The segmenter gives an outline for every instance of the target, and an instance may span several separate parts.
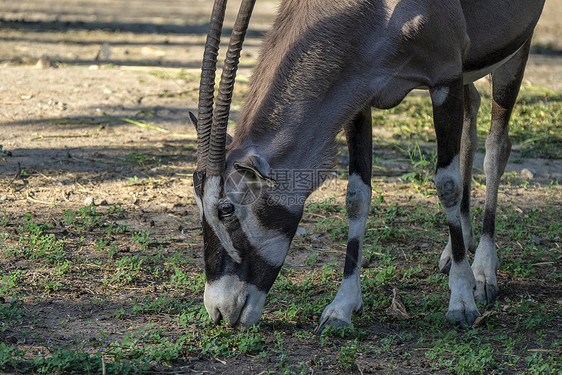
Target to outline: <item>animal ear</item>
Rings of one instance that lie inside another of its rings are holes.
[[[243,161],[239,161],[235,162],[233,166],[237,172],[241,174],[244,179],[248,179],[252,182],[257,182],[264,183],[269,186],[273,187],[277,185],[277,182],[272,178],[268,176],[270,167],[266,160],[262,157],[258,155],[251,155]]]
[[[189,111],[189,115],[191,122],[196,129],[197,130],[198,123],[198,119],[197,118],[191,111]]]
[[[189,110],[189,115],[191,122],[197,131],[198,125],[198,120],[196,116],[190,111]],[[232,135],[231,137],[228,133],[226,136],[226,146],[229,146],[232,142]]]

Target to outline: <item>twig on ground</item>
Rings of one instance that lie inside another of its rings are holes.
[[[56,199],[52,199],[54,200],[52,202],[48,202],[35,199],[30,196],[28,192],[26,192],[26,199],[32,202],[37,203],[53,206],[56,204]]]
[[[126,122],[143,128],[148,129],[154,130],[166,133],[170,132],[169,131],[169,130],[153,125],[147,123],[143,121],[139,121],[123,117],[117,117],[106,114],[108,113],[102,112],[102,115],[110,119],[120,121]]]

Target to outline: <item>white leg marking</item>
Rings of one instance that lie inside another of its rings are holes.
[[[460,262],[452,261],[449,276],[449,285],[451,292],[449,307],[446,317],[449,321],[455,322],[463,326],[470,326],[479,315],[474,299],[473,292],[475,285],[475,279],[465,254]],[[445,209],[450,227],[462,229],[460,214],[460,204],[462,197],[462,182],[460,172],[459,156],[457,155],[452,161],[450,165],[444,168],[440,168],[435,175],[435,182],[440,200]]]
[[[353,174],[349,177],[346,198],[346,204],[349,220],[349,231],[348,238],[350,239],[357,238],[362,240],[364,236],[365,226],[366,221],[369,211],[372,192],[371,188],[363,182],[360,176]]]
[[[476,283],[476,289],[474,293],[475,299],[479,302],[493,303],[498,292],[497,278],[496,273],[499,266],[499,262],[495,245],[494,239],[486,235],[482,235],[479,245],[476,251],[472,267]]]
[[[462,196],[462,183],[459,171],[460,169],[460,159],[457,155],[452,161],[450,165],[445,168],[438,169],[435,175],[435,183],[440,200],[446,211],[448,222],[458,224],[460,220],[459,211],[459,207]],[[452,248],[451,237],[449,233],[449,240],[447,245],[441,255],[439,263],[439,268],[442,272],[449,271],[452,257]],[[464,236],[464,228],[463,230],[463,238]]]
[[[435,106],[439,106],[443,104],[445,101],[449,93],[449,88],[447,87],[440,87],[442,88],[435,89],[432,93],[431,95],[433,103]]]
[[[478,311],[474,300],[473,293],[475,285],[475,278],[466,257],[461,263],[452,262],[451,269],[449,276],[449,285],[451,292],[449,307],[446,317],[449,321],[456,322],[463,326],[471,326],[475,319],[480,315]]]
[[[214,322],[218,322],[221,317],[227,320],[232,324],[238,324],[247,327],[251,326],[259,320],[262,314],[262,310],[265,303],[266,293],[259,290],[253,285],[243,282],[236,276],[231,275],[221,277],[219,280],[210,283],[206,283],[204,295],[204,305],[210,317]]]
[[[325,324],[332,325],[347,325],[351,323],[351,316],[354,311],[359,311],[363,304],[362,300],[360,280],[359,272],[357,271],[350,277],[344,278],[333,301],[324,310],[320,322],[320,328]]]
[[[441,273],[448,274],[450,270],[452,259],[452,247],[451,238],[449,234],[449,239],[447,244],[441,254],[439,262],[439,269]]]
[[[458,210],[462,196],[462,181],[460,173],[460,158],[458,154],[452,160],[450,164],[446,167],[437,169],[434,179],[439,198],[441,202],[447,211],[449,222],[459,222]],[[456,207],[454,211],[446,209]],[[454,217],[449,217],[449,214],[454,214]]]

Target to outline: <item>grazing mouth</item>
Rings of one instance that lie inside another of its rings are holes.
[[[232,275],[228,275],[205,285],[204,301],[205,307],[213,323],[218,324],[224,320],[230,325],[234,327],[249,327],[255,324],[261,318],[262,312],[266,297],[266,293],[260,290],[253,285],[242,281],[236,276]]]

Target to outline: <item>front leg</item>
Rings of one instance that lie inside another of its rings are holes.
[[[465,249],[474,252],[476,245],[470,214],[470,200],[472,173],[474,155],[477,144],[477,116],[480,103],[480,95],[473,84],[464,85],[464,113],[463,130],[461,139],[460,170],[463,183],[463,191],[460,209],[460,217],[462,226]],[[439,267],[440,272],[448,274],[450,269],[451,263],[452,246],[450,235],[449,240],[440,258]]]
[[[345,261],[343,279],[337,294],[332,303],[325,308],[316,332],[321,332],[326,325],[337,326],[351,325],[351,314],[360,310],[362,306],[361,285],[360,277],[362,254],[362,249],[366,220],[369,212],[371,199],[372,139],[371,115],[370,106],[358,115],[346,129],[346,136],[350,155],[348,184],[346,198],[346,206],[349,225],[349,230],[346,257]]]
[[[435,184],[440,201],[445,209],[450,232],[451,254],[452,259],[449,277],[449,285],[451,292],[449,307],[446,317],[449,321],[457,323],[464,327],[471,326],[479,314],[472,294],[475,287],[475,279],[466,256],[460,212],[463,186],[460,171],[460,149],[463,120],[463,90],[462,79],[460,78],[449,84],[432,88],[430,91],[433,104],[434,118],[438,152],[437,167],[435,175]]]

